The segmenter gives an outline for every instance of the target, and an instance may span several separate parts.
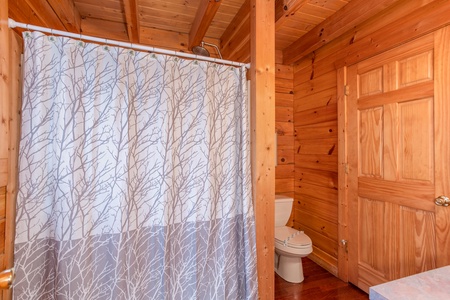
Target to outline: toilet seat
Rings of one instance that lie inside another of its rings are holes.
[[[312,247],[312,241],[303,231],[299,231],[290,227],[286,226],[281,226],[279,227],[275,227],[275,243],[287,247],[297,249],[308,249]]]

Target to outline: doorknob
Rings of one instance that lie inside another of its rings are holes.
[[[0,289],[7,289],[11,288],[12,284],[13,283],[15,274],[14,273],[14,269],[12,268],[10,269],[5,270],[1,272],[0,273]]]
[[[439,206],[443,206],[448,207],[450,204],[450,199],[447,197],[442,195],[438,197],[435,200],[435,204]]]

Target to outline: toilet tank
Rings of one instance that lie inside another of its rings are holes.
[[[284,226],[285,226],[288,221],[291,214],[292,207],[293,203],[293,198],[282,195],[275,195],[275,227]]]

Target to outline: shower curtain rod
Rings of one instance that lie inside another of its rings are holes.
[[[193,59],[206,61],[240,67],[243,66],[248,69],[250,68],[250,64],[241,63],[222,59],[211,58],[177,51],[169,50],[136,44],[101,38],[57,30],[47,28],[18,22],[10,18],[9,17],[8,22],[9,28],[17,28],[15,27],[23,28],[29,30],[34,30],[48,33],[57,35],[101,43],[110,45],[114,45],[126,48],[130,48],[140,50],[169,55]]]

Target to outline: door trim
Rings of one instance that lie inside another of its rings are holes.
[[[337,70],[337,95],[338,147],[338,242],[338,257],[337,261],[338,267],[338,278],[348,283],[348,241],[349,237],[348,232],[348,199],[347,195],[348,191],[348,154],[346,128],[348,124],[347,111],[346,107],[347,99],[346,90],[347,92],[347,67],[342,67]]]

